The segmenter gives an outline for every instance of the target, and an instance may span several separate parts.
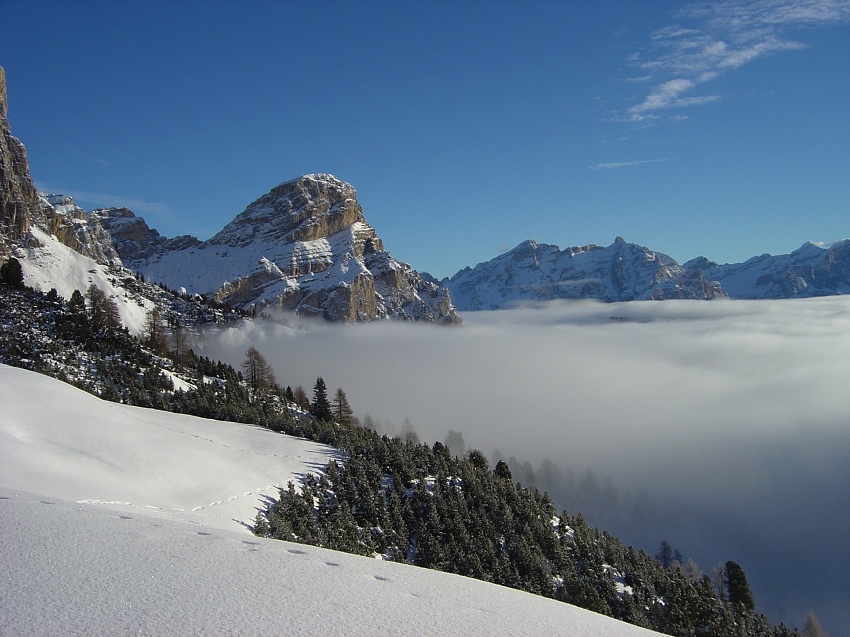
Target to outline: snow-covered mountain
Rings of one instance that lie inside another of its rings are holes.
[[[619,236],[612,245],[605,247],[590,245],[559,250],[558,246],[527,241],[489,261],[464,269],[439,283],[448,287],[459,310],[487,310],[505,308],[518,302],[592,298],[610,302],[652,299],[712,299],[726,296],[722,287],[695,269],[684,268],[668,256],[625,241]]]
[[[234,424],[104,402],[56,380],[0,364],[0,556],[5,584],[0,588],[0,636],[96,634],[313,635],[570,635],[586,637],[647,637],[656,633],[551,599],[460,576],[278,540],[257,538],[247,527],[276,485],[315,470],[335,452],[321,445],[244,424]]]
[[[300,316],[319,316],[332,321],[360,322],[382,317],[442,323],[460,323],[447,290],[423,279],[411,266],[392,257],[365,218],[353,187],[329,174],[313,174],[282,183],[251,204],[207,243],[188,237],[166,240],[126,209],[95,210],[89,218],[108,232],[123,263],[149,280],[160,281],[173,288],[181,288],[244,307],[252,304],[292,312]]]
[[[749,299],[768,299],[816,297],[850,293],[850,240],[844,240],[827,247],[807,242],[790,254],[777,256],[766,254],[754,257],[742,263],[719,265],[702,257],[686,262],[683,268],[700,271],[708,278],[718,281],[731,297]]]
[[[255,307],[290,311],[299,316],[319,316],[328,320],[352,322],[389,318],[451,324],[460,323],[447,290],[423,279],[411,266],[392,257],[365,218],[353,187],[327,174],[308,175],[279,185],[250,205],[207,243],[186,235],[168,240],[125,207],[84,212],[70,197],[54,194],[38,195],[31,179],[24,146],[11,133],[7,115],[5,75],[0,67],[0,257],[11,255],[22,260],[38,262],[42,249],[59,253],[58,242],[97,263],[86,271],[128,268],[127,273],[142,272],[146,279],[241,307]],[[22,266],[29,279],[50,279],[36,266]]]
[[[739,298],[744,299],[776,299],[824,296],[850,293],[850,240],[845,240],[828,247],[807,243],[789,255],[761,255],[740,263],[720,265],[701,256],[681,265],[669,256],[626,241],[619,237],[608,247],[589,245],[561,250],[557,246],[527,241],[489,261],[465,268],[449,278],[439,281],[424,273],[426,278],[449,289],[455,306],[460,310],[478,310],[501,309],[523,302],[559,299],[594,299],[610,302],[638,300]]]

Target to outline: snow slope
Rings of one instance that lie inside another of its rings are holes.
[[[324,464],[334,451],[318,444],[251,427],[107,403],[47,377],[0,365],[0,570],[4,579],[0,592],[0,635],[142,634],[147,635],[201,634],[372,635],[567,635],[626,637],[656,634],[556,601],[463,577],[254,536],[239,523],[250,521],[266,488]]]

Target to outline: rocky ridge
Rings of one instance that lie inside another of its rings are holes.
[[[459,310],[485,310],[505,308],[520,302],[566,299],[594,299],[610,302],[674,299],[715,299],[727,296],[721,285],[705,276],[697,269],[684,268],[669,256],[626,241],[619,237],[607,248],[595,245],[577,246],[562,250],[557,246],[528,240],[507,252],[472,268],[467,267],[440,283],[447,286]]]

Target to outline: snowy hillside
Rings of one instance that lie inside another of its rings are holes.
[[[0,589],[0,635],[139,634],[438,635],[549,634],[622,637],[657,634],[552,600],[466,578],[306,546],[256,538],[245,527],[274,485],[319,468],[334,452],[318,444],[251,427],[106,403],[57,381],[33,373],[0,365],[0,561],[9,584]]]

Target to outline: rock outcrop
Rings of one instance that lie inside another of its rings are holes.
[[[7,95],[4,69],[0,66],[0,254],[8,254],[12,245],[23,240],[33,220],[41,215],[41,207],[38,194],[30,176],[25,147],[17,138],[12,135],[7,115]]]

